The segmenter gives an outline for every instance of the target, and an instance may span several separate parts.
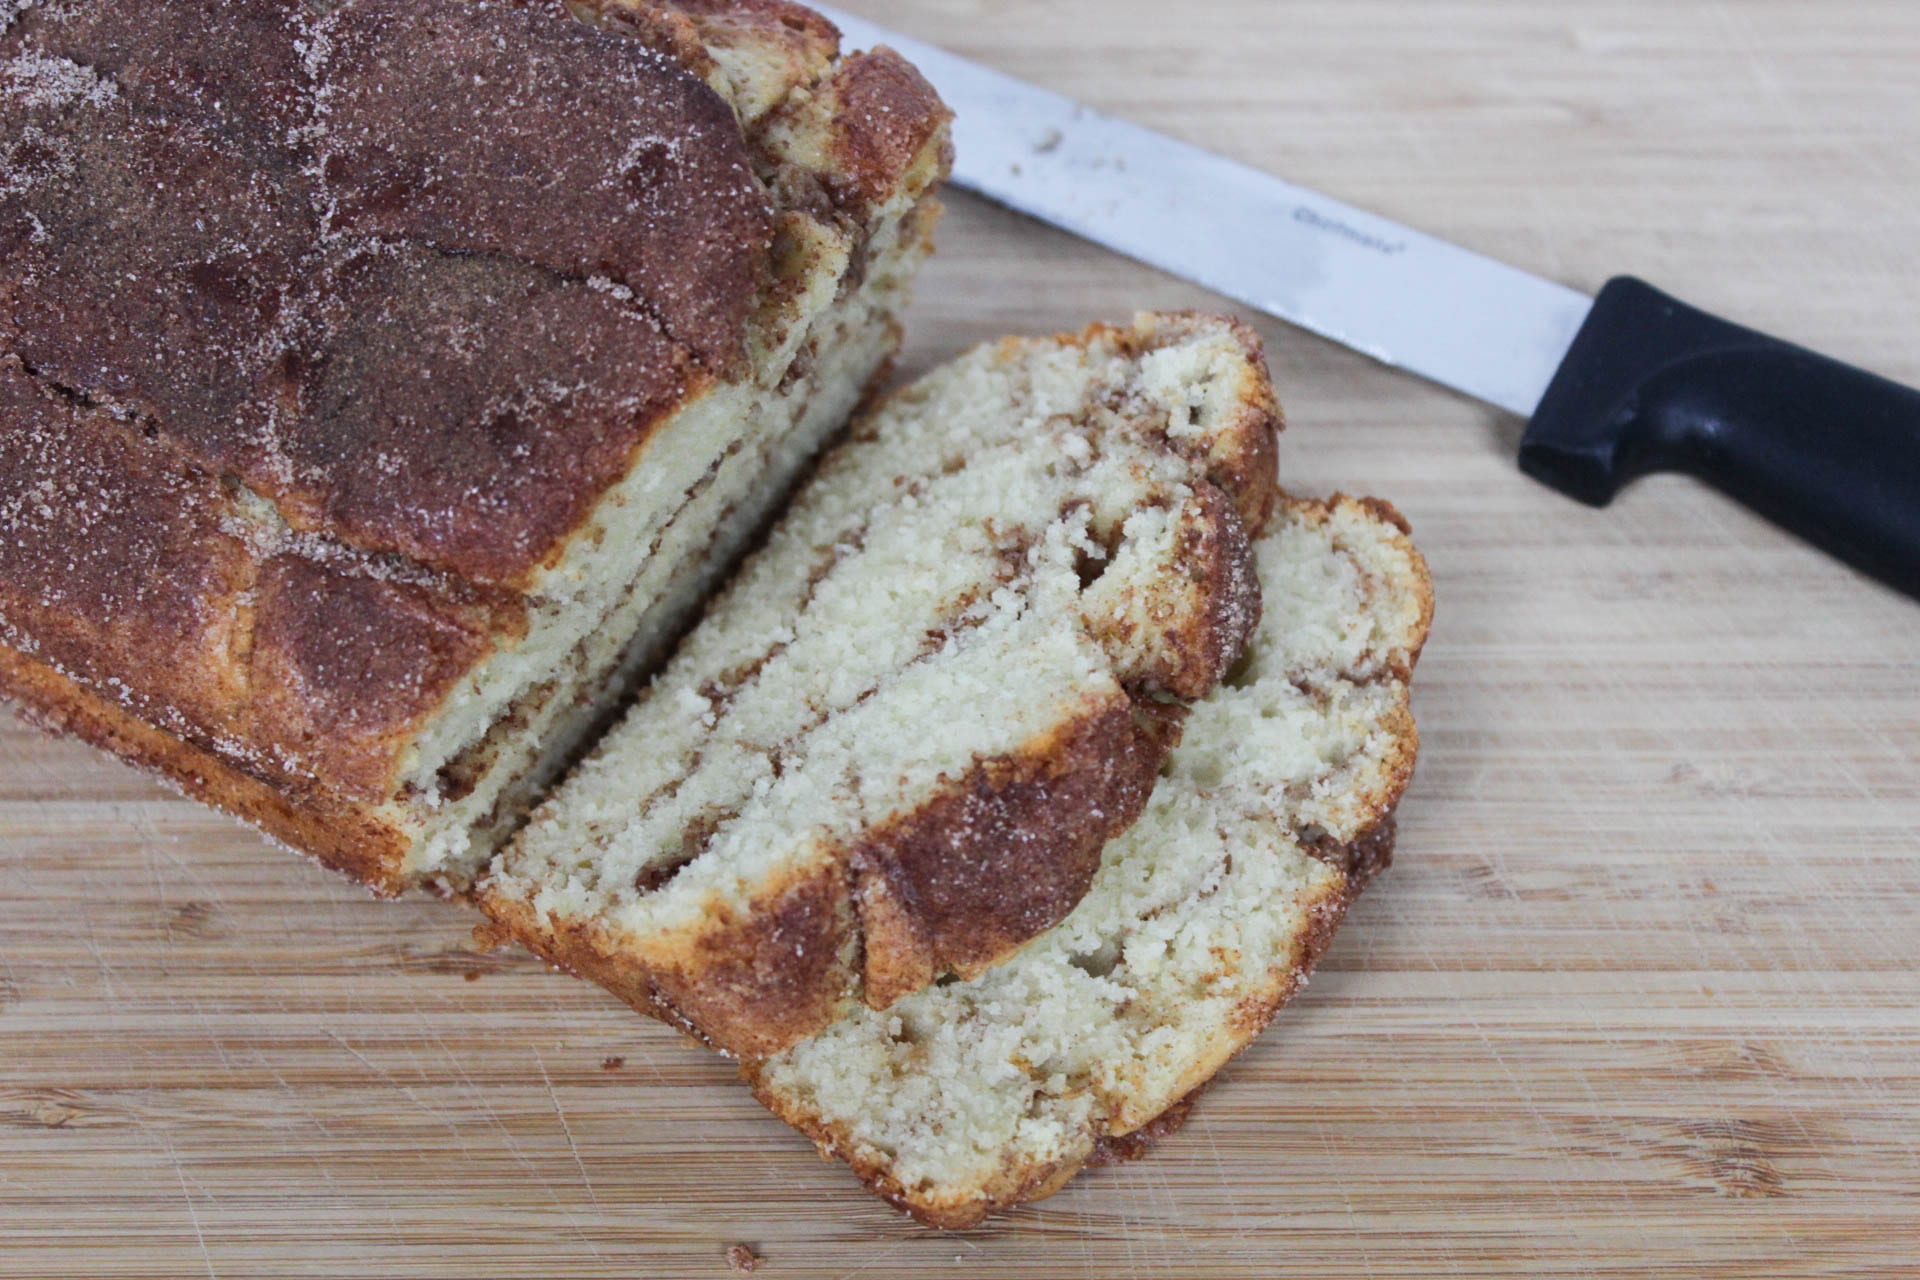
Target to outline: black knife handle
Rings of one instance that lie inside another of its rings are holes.
[[[1589,504],[1606,505],[1628,479],[1653,470],[1675,470],[1696,475],[1805,539],[1907,593],[1920,597],[1920,391],[1740,326],[1686,305],[1637,279],[1621,276],[1605,286],[1530,424],[1520,452],[1524,471]]]

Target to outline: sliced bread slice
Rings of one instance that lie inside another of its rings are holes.
[[[1431,582],[1398,514],[1383,502],[1289,502],[1258,551],[1267,615],[1234,678],[1197,707],[1142,820],[1108,848],[1094,888],[1071,916],[1008,963],[971,981],[928,989],[882,1012],[863,1011],[747,1073],[762,1101],[895,1204],[937,1227],[969,1227],[993,1211],[1054,1193],[1083,1166],[1125,1156],[1183,1115],[1183,1102],[1265,1027],[1327,945],[1348,904],[1391,854],[1394,810],[1413,770],[1417,741],[1407,686],[1431,619]]]
[[[948,974],[975,975],[1059,921],[1084,895],[1105,843],[1140,813],[1188,700],[1205,695],[1238,657],[1260,614],[1249,539],[1271,513],[1277,412],[1256,337],[1230,320],[1149,314],[1128,327],[986,346],[904,391],[853,429],[641,700],[497,861],[479,901],[509,934],[559,965],[599,981],[631,1003],[746,1058],[775,1054],[862,1001],[879,1008]]]

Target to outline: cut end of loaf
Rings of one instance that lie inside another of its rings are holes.
[[[1268,611],[1235,678],[1197,705],[1144,816],[1108,848],[1092,889],[1072,915],[1009,962],[970,981],[924,990],[884,1012],[860,1012],[774,1058],[748,1067],[761,1101],[894,1203],[937,1227],[969,1227],[996,1210],[1044,1197],[1173,1112],[1271,1021],[1330,941],[1348,903],[1391,856],[1394,810],[1411,776],[1417,745],[1407,686],[1432,618],[1431,582],[1397,512],[1385,503],[1340,497],[1330,502],[1290,501],[1257,551]]]

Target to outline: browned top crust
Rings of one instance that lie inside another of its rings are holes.
[[[42,0],[28,9],[12,42],[22,50],[80,63],[109,78],[136,108],[207,129],[254,167],[297,171],[328,236],[399,238],[455,252],[501,253],[573,278],[602,277],[629,290],[664,329],[718,371],[735,365],[772,232],[772,215],[731,107],[700,77],[708,56],[697,42],[638,41],[557,18],[552,9],[481,1],[355,0],[320,7],[291,0],[151,0],[134,6],[90,0]]]
[[[294,130],[310,120],[309,100],[303,89],[302,44],[308,13],[298,3],[152,0],[135,5],[102,4],[94,0],[20,0],[21,14],[0,53],[35,52],[76,62],[113,81],[119,91],[146,108],[220,132],[230,144],[255,150],[274,147],[290,154],[296,147]]]
[[[0,453],[33,469],[7,475],[9,545],[0,551],[0,635],[140,715],[279,785],[389,798],[406,747],[470,667],[525,628],[526,596],[676,408],[744,365],[748,328],[770,285],[775,196],[730,77],[703,41],[718,32],[743,50],[756,38],[788,59],[764,91],[779,99],[830,72],[838,35],[772,0],[624,6],[625,23],[572,22],[554,0],[141,0],[0,0]],[[44,481],[73,503],[79,476],[112,487],[114,516],[29,501],[13,482]],[[111,444],[65,448],[59,435]],[[160,572],[144,595],[127,583]]]
[[[0,355],[0,614],[7,643],[61,665],[94,684],[110,681],[122,670],[145,670],[156,645],[174,659],[153,669],[153,680],[142,694],[158,703],[200,710],[221,695],[194,677],[212,664],[193,658],[224,656],[230,645],[222,631],[234,600],[251,578],[243,546],[219,529],[228,505],[214,480],[179,466],[96,414],[77,409],[28,376],[16,358]]]
[[[325,354],[312,358],[292,351],[271,374],[276,404],[299,407],[277,415],[261,488],[295,527],[360,538],[394,526],[392,512],[407,513],[398,550],[423,563],[443,568],[455,560],[466,577],[482,582],[510,581],[518,566],[537,560],[584,519],[603,491],[628,470],[640,435],[671,411],[703,377],[686,353],[616,297],[501,255],[451,255],[415,245],[374,242],[315,265],[314,296],[301,319]]]
[[[462,3],[430,6],[432,21],[422,21],[420,0],[361,0],[332,9],[312,30],[324,46],[312,150],[321,171],[332,233],[409,239],[446,250],[505,254],[571,277],[600,277],[629,290],[668,335],[716,372],[732,372],[744,361],[743,333],[772,237],[772,210],[754,177],[746,144],[728,103],[666,54],[579,22],[557,21],[547,12]]]
[[[547,559],[682,392],[706,375],[733,373],[744,356],[744,327],[764,273],[773,216],[730,106],[704,82],[655,48],[548,13],[480,3],[350,0],[317,17],[283,0],[166,0],[138,6],[57,0],[22,20],[0,100],[0,182],[9,234],[0,243],[0,342],[48,380],[147,419],[209,466],[290,505],[289,520],[367,550],[394,552],[481,582],[519,583]],[[339,294],[340,264],[385,255],[384,292],[354,301],[432,321],[401,350],[367,346]],[[360,388],[380,388],[379,425],[348,396],[306,397],[311,369],[353,358]],[[417,372],[423,361],[463,382],[459,417]],[[597,369],[534,359],[583,344],[603,357]],[[485,501],[529,478],[538,483],[538,501]],[[417,443],[397,454],[380,435],[398,430]],[[533,435],[556,447],[536,459],[519,447]],[[482,509],[452,509],[471,493]]]
[[[906,61],[890,49],[884,48],[850,57],[827,84],[827,100],[833,113],[834,171],[845,175],[844,182],[865,207],[883,201],[896,184],[896,176],[924,147],[929,137],[945,122],[946,110],[926,80]]]

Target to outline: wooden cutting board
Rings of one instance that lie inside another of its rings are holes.
[[[727,1277],[726,1247],[751,1244],[766,1276],[1920,1276],[1920,606],[1873,587],[1686,480],[1653,479],[1605,514],[1582,510],[1520,478],[1511,464],[1519,425],[1276,324],[1261,324],[1293,422],[1283,462],[1291,486],[1391,496],[1409,514],[1436,573],[1441,614],[1417,693],[1426,754],[1401,827],[1401,861],[1356,912],[1317,980],[1149,1162],[1086,1175],[1062,1195],[970,1234],[944,1237],[897,1217],[757,1108],[722,1063],[520,955],[474,953],[465,910],[432,901],[383,904],[80,748],[0,727],[0,1276]],[[1101,104],[1586,288],[1630,268],[1706,305],[1910,381],[1920,375],[1920,6],[1909,0],[1370,1],[1142,0],[865,0],[863,10]],[[957,198],[912,325],[909,372],[1005,330],[1050,330],[1148,305],[1209,305],[1202,293],[1010,216]]]

